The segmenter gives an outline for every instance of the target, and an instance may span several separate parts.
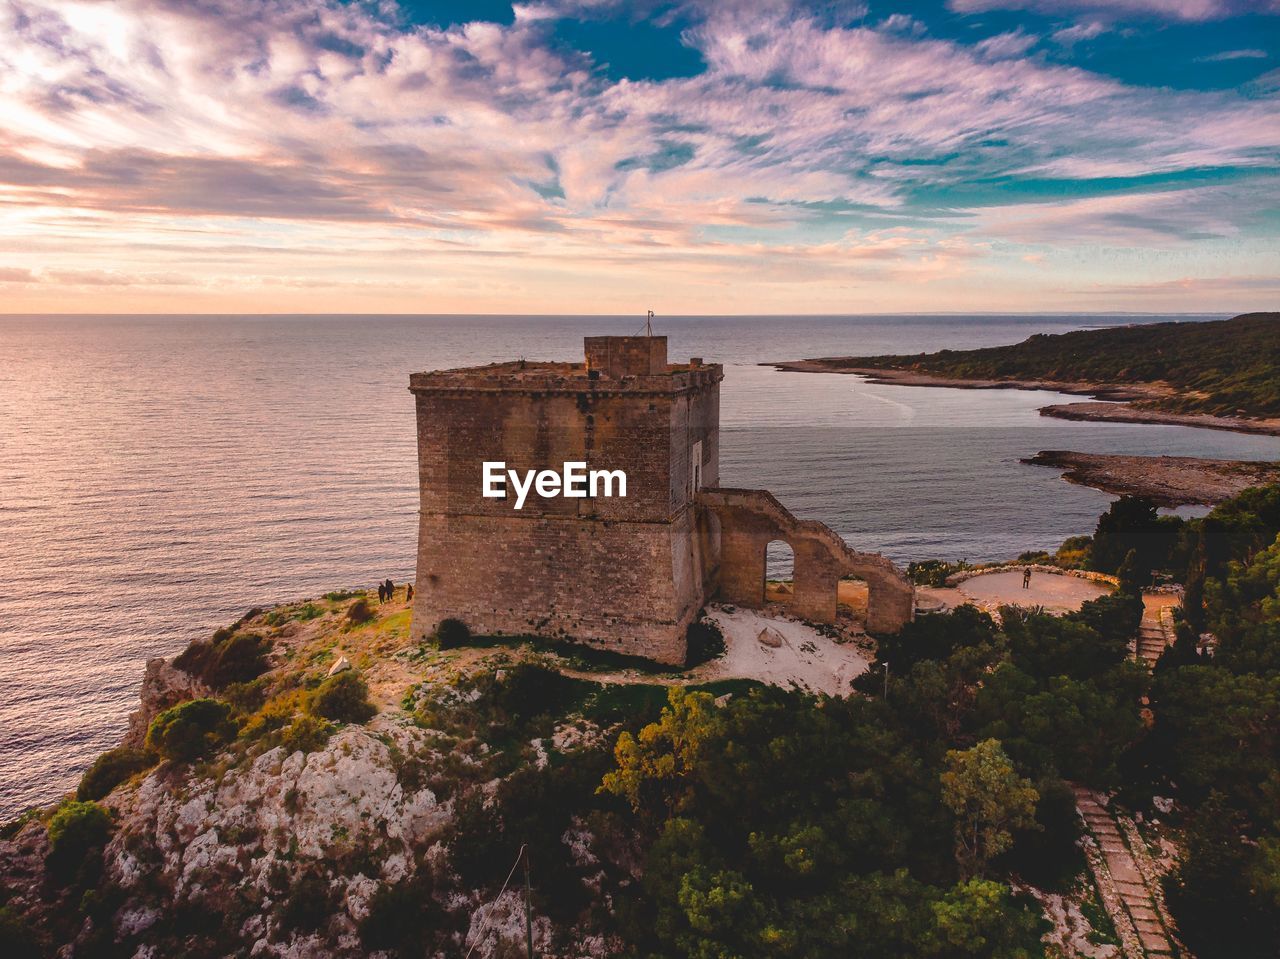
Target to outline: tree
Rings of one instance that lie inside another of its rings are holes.
[[[626,798],[635,811],[654,805],[664,805],[669,812],[679,808],[689,792],[687,779],[701,758],[706,744],[721,729],[721,720],[712,696],[705,692],[691,692],[674,685],[668,692],[668,706],[663,709],[659,720],[644,727],[636,737],[625,731],[620,735],[615,750],[617,769],[605,775],[600,790]]]
[[[1024,959],[1028,954],[1023,946],[1038,940],[1037,929],[1042,921],[1026,908],[1021,908],[1011,899],[1009,887],[992,881],[974,878],[958,884],[932,905],[936,926],[930,953],[956,959],[967,957],[986,959]]]
[[[988,862],[1012,846],[1014,829],[1035,828],[1035,809],[1039,796],[1031,781],[1018,775],[998,740],[988,739],[967,750],[950,750],[946,755],[946,770],[940,775],[943,802],[955,815],[956,860],[965,879],[980,875]]]
[[[1009,662],[995,669],[978,694],[979,735],[999,738],[1007,752],[1036,775],[1059,774],[1101,785],[1112,785],[1118,776],[1118,760],[1142,733],[1138,699],[1149,683],[1145,668],[1125,662],[1090,680],[1077,680],[1065,676],[1053,677],[1038,686],[1030,676]]]
[[[1011,660],[1020,668],[1040,681],[1061,675],[1084,680],[1095,676],[1125,659],[1130,636],[1121,635],[1118,629],[1105,637],[1089,624],[1074,616],[1054,616],[1046,614],[1019,614],[1009,609],[1004,621],[1009,639]],[[1104,618],[1091,611],[1088,617],[1100,621]]]
[[[178,761],[190,761],[200,758],[234,738],[237,731],[236,723],[231,719],[231,707],[226,703],[211,699],[197,699],[184,702],[164,711],[154,718],[148,730],[146,741],[147,747],[167,759]]]
[[[1099,518],[1090,549],[1090,563],[1093,569],[1109,573],[1117,573],[1130,551],[1134,552],[1133,575],[1146,582],[1154,569],[1168,567],[1178,542],[1182,521],[1176,518],[1160,518],[1155,503],[1143,497],[1126,495],[1113,502],[1108,511]]]
[[[1194,815],[1185,833],[1185,849],[1177,869],[1165,880],[1168,900],[1188,945],[1203,959],[1273,959],[1280,932],[1280,908],[1269,892],[1265,876],[1267,844],[1253,845],[1242,836],[1246,827],[1245,818],[1228,806],[1223,795],[1214,791]]]
[[[1276,756],[1280,754],[1280,675],[1234,674],[1215,665],[1193,665],[1159,675],[1154,698],[1154,749],[1161,764],[1180,789],[1183,798],[1199,803],[1214,789],[1222,793],[1230,804],[1264,818],[1276,800],[1267,793],[1267,780],[1276,770]]]

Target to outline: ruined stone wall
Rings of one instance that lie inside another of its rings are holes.
[[[721,524],[719,594],[724,600],[748,607],[763,606],[767,545],[774,540],[783,540],[793,548],[794,558],[792,610],[800,617],[814,622],[834,622],[837,614],[837,591],[840,578],[851,575],[868,582],[868,611],[865,628],[874,633],[895,633],[914,617],[914,587],[904,573],[885,557],[852,549],[838,534],[817,521],[797,519],[767,491],[716,488],[699,494],[699,502],[719,517]]]

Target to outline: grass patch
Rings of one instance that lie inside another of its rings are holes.
[[[336,603],[351,599],[365,595],[364,591],[356,590],[341,590],[324,593],[323,599]]]

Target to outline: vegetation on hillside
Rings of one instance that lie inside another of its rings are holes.
[[[133,903],[102,866],[106,840],[158,863],[153,836],[132,830],[120,792],[102,806],[69,802],[47,827],[64,905],[57,921],[34,922],[0,894],[0,934],[34,955],[73,939],[89,914],[96,934],[79,940],[77,958],[156,952],[211,957],[248,951],[244,928],[259,928],[273,945],[346,942],[396,957],[465,953],[482,904],[494,903],[523,849],[533,867],[532,903],[547,954],[580,954],[588,936],[599,956],[800,959],[824,956],[1043,959],[1044,911],[1026,888],[1071,893],[1094,922],[1094,941],[1115,941],[1087,877],[1071,783],[1104,790],[1176,841],[1182,853],[1166,884],[1167,900],[1186,942],[1200,959],[1273,959],[1280,920],[1280,486],[1248,491],[1199,520],[1165,520],[1141,500],[1123,499],[1059,554],[1120,576],[1123,588],[1064,617],[1006,607],[997,619],[971,606],[918,619],[879,645],[878,658],[848,698],[821,697],[739,681],[697,687],[604,683],[561,673],[554,653],[504,645],[401,650],[401,662],[432,670],[393,708],[371,716],[363,668],[324,676],[334,652],[321,632],[312,647],[289,647],[278,633],[277,658],[296,664],[224,686],[220,700],[192,700],[157,716],[148,745],[168,761],[154,775],[178,789],[251,767],[270,749],[368,757],[359,743],[381,743],[397,790],[417,804],[427,792],[450,816],[417,845],[396,852],[376,826],[360,837],[334,830],[318,856],[288,846],[267,906],[229,864],[217,913],[182,899],[159,900],[154,925],[117,937],[112,917]],[[1143,609],[1136,589],[1161,572],[1189,583],[1180,635],[1151,676],[1127,651]],[[92,796],[140,774],[155,757],[130,751],[106,758],[84,788]],[[349,641],[357,629],[378,637],[403,611],[379,608],[358,625],[335,600],[323,616]],[[220,836],[250,860],[282,855],[267,836],[235,835],[236,825]],[[347,920],[342,889],[363,888],[367,907]],[[274,813],[283,824],[303,800],[292,793]]]
[[[1079,381],[1101,384],[1169,384],[1177,394],[1136,404],[1171,411],[1257,417],[1280,417],[1280,313],[1252,313],[1224,321],[1159,323],[1077,331],[1057,335],[1039,334],[1015,345],[959,351],[946,349],[937,353],[840,358],[843,365],[910,370],[964,379],[993,379]]]

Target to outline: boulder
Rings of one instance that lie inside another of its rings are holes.
[[[783,644],[784,640],[780,633],[770,627],[766,627],[759,632],[757,639],[763,645],[772,648],[780,648]]]

